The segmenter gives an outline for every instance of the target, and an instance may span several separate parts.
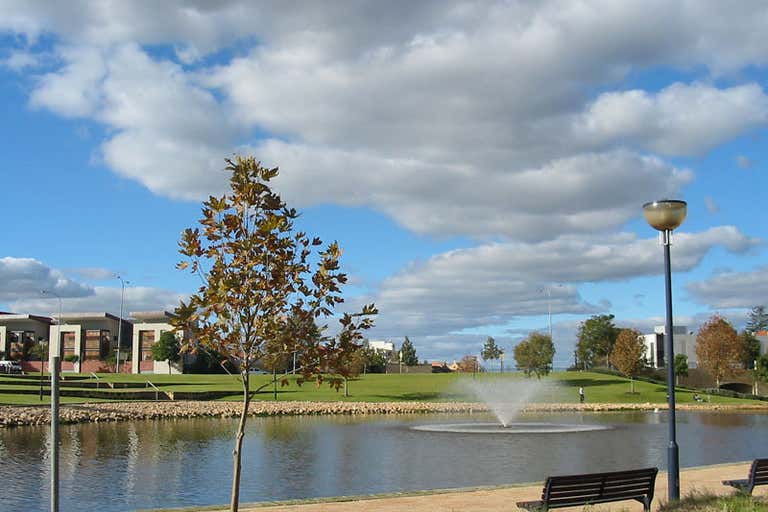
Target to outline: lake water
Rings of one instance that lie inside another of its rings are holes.
[[[246,502],[542,481],[547,475],[615,470],[646,466],[666,467],[667,430],[666,413],[635,412],[627,413],[524,414],[520,421],[606,425],[608,430],[560,434],[470,434],[416,431],[413,426],[430,424],[489,421],[487,416],[430,415],[407,416],[250,418],[245,441],[241,502]],[[97,509],[102,512],[228,503],[231,483],[231,454],[235,419],[199,419],[75,425],[61,427],[60,473],[61,511]],[[768,414],[683,412],[677,412],[681,467],[747,460],[767,456]],[[0,430],[0,511],[43,511],[49,508],[49,464],[47,453],[48,428],[27,427]]]

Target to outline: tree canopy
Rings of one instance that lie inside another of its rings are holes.
[[[759,305],[752,308],[748,315],[748,319],[745,330],[753,334],[763,330],[768,330],[768,313],[764,305]]]
[[[550,373],[555,352],[555,348],[550,335],[533,332],[527,338],[516,345],[514,349],[513,353],[518,369],[522,370],[527,376],[535,375],[538,379]]]
[[[191,335],[183,350],[194,351],[202,348],[221,354],[239,373],[243,391],[243,404],[233,452],[233,475],[230,511],[238,510],[242,444],[252,392],[249,386],[250,372],[261,359],[297,352],[303,380],[328,381],[338,390],[350,372],[344,363],[360,345],[363,330],[372,327],[372,318],[377,312],[373,304],[363,306],[359,313],[344,313],[339,320],[340,328],[335,336],[318,335],[315,321],[334,316],[336,307],[342,303],[341,287],[348,279],[340,269],[341,248],[335,241],[320,251],[321,241],[293,228],[298,212],[288,206],[270,186],[270,181],[278,176],[278,168],[265,168],[251,156],[226,160],[230,181],[230,193],[204,201],[198,227],[184,230],[178,248],[185,259],[176,266],[191,271],[202,283],[195,293],[178,307],[173,324]]]
[[[489,336],[486,341],[480,353],[482,358],[487,361],[490,360],[495,360],[499,359],[503,352],[503,351],[496,343],[494,338]]]
[[[618,334],[614,345],[610,355],[610,362],[624,375],[630,378],[630,392],[634,393],[634,377],[645,367],[645,346],[641,338],[641,334],[636,329],[621,329]]]
[[[679,385],[679,377],[687,377],[689,373],[688,357],[684,354],[675,354],[674,361],[674,366],[673,370],[676,378],[676,385]]]
[[[721,379],[731,373],[732,367],[739,363],[739,358],[741,354],[740,345],[736,331],[728,321],[718,315],[714,315],[701,327],[697,335],[696,353],[699,365],[704,369],[715,379],[717,388],[719,388]]]
[[[404,342],[401,347],[402,362],[407,366],[411,366],[418,365],[419,362],[415,348],[412,343],[406,335]]]
[[[754,334],[750,330],[746,330],[739,334],[740,356],[741,363],[745,369],[749,369],[753,368],[755,361],[759,358],[761,346],[760,342]]]
[[[577,333],[577,356],[587,367],[591,367],[601,362],[607,364],[609,355],[611,352],[619,330],[613,323],[614,315],[610,314],[595,315],[580,324]]]
[[[175,334],[171,331],[167,331],[162,333],[158,341],[151,346],[151,355],[155,361],[167,361],[168,365],[168,373],[171,374],[171,363],[180,360],[180,343]]]

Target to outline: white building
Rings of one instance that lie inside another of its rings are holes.
[[[52,357],[57,354],[62,358],[61,365],[62,371],[72,371],[80,373],[112,371],[106,361],[109,354],[120,346],[121,372],[126,374],[129,370],[123,365],[129,350],[129,341],[131,337],[132,323],[106,312],[89,312],[85,313],[65,313],[61,316],[63,325],[54,324],[50,326],[50,336],[51,344],[49,354],[49,364],[52,364]],[[118,332],[122,339],[118,341]],[[75,361],[68,361],[72,357]]]
[[[169,373],[169,366],[167,361],[155,361],[152,356],[151,349],[152,345],[159,340],[162,333],[175,330],[170,321],[175,315],[166,311],[149,311],[145,312],[132,312],[131,316],[134,320],[133,328],[132,359],[132,373]],[[170,365],[170,373],[176,374],[183,373],[183,359]]]
[[[653,334],[646,334],[642,336],[645,347],[645,357],[648,365],[654,368],[666,367],[666,360],[664,348],[665,326],[655,326]],[[696,337],[694,333],[689,331],[686,326],[673,326],[673,335],[674,351],[675,355],[680,354],[686,355],[688,359],[688,366],[691,368],[697,368],[697,358],[695,349],[696,345]]]
[[[5,359],[17,360],[21,362],[25,371],[39,371],[42,361],[30,361],[32,354],[32,348],[41,341],[47,342],[49,338],[49,330],[53,321],[50,317],[22,314],[0,313],[0,350],[4,355]]]
[[[367,340],[366,343],[367,347],[379,353],[384,355],[388,360],[392,357],[395,351],[395,345],[392,341],[376,340]]]

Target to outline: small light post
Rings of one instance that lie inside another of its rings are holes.
[[[644,214],[647,222],[661,233],[661,239],[664,251],[665,290],[666,294],[665,355],[665,361],[667,368],[667,384],[669,415],[668,477],[668,497],[670,501],[680,500],[679,451],[676,436],[674,369],[673,323],[672,304],[670,249],[672,231],[681,225],[687,215],[687,202],[679,200],[662,200],[643,204]]]
[[[120,374],[120,349],[122,338],[122,326],[123,314],[124,296],[125,288],[126,284],[130,284],[130,282],[125,280],[118,274],[116,278],[120,280],[121,284],[121,295],[120,310],[118,332],[118,336],[116,352],[116,372],[114,373]]]
[[[59,512],[59,381],[59,371],[61,347],[62,303],[61,297],[55,292],[47,290],[42,290],[41,295],[52,295],[58,299],[58,320],[57,331],[58,341],[56,345],[56,349],[51,356],[50,351],[52,344],[49,339],[49,359],[50,365],[49,369],[50,377],[51,407],[51,446],[50,450],[51,466],[50,497],[50,508],[51,512]]]

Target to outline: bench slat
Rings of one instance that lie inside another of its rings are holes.
[[[567,475],[550,477],[546,480],[541,501],[531,502],[519,502],[518,506],[531,510],[564,507],[628,500],[637,500],[644,504],[644,508],[648,508],[653,497],[655,479],[658,471],[657,467],[647,469],[579,475]]]

